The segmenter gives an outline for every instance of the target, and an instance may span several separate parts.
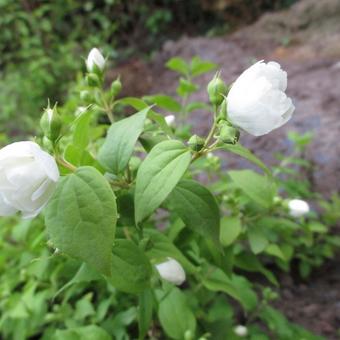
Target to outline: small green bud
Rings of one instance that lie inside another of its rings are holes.
[[[201,150],[203,147],[205,143],[205,140],[202,138],[196,135],[192,135],[188,142],[188,143],[189,146],[192,150],[197,152]]]
[[[111,85],[111,89],[110,94],[111,92],[112,97],[116,97],[121,91],[122,87],[122,84],[120,80],[120,77],[117,78],[117,79],[113,81]]]
[[[192,340],[194,338],[193,334],[191,330],[187,330],[184,335],[184,339],[187,340]]]
[[[49,106],[45,109],[40,121],[40,125],[42,130],[44,134],[52,143],[54,142],[59,138],[62,126],[62,121],[57,111],[56,105],[52,108],[48,105]]]
[[[81,100],[83,100],[86,104],[87,102],[87,104],[92,102],[93,98],[93,97],[89,91],[85,90],[84,90],[80,92],[80,96]]]
[[[216,73],[214,77],[209,83],[207,87],[207,91],[209,96],[210,102],[214,105],[218,106],[222,103],[224,98],[223,96],[226,95],[227,91],[227,87],[223,80],[220,77],[220,72]]]
[[[274,205],[281,206],[284,202],[284,201],[281,197],[277,196],[274,196],[273,201]]]
[[[100,86],[100,80],[97,74],[93,73],[89,73],[88,75],[87,73],[86,80],[87,84],[92,87],[96,87]]]
[[[238,142],[240,135],[240,134],[239,130],[230,125],[225,121],[221,121],[219,125],[220,131],[219,129],[219,134],[218,139],[222,142],[228,144],[235,144]]]

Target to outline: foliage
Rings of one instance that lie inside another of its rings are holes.
[[[0,123],[4,130],[10,132],[10,137],[16,139],[18,135],[24,135],[35,132],[35,119],[40,115],[42,108],[46,106],[46,97],[53,102],[64,102],[68,89],[77,72],[81,71],[81,64],[77,61],[93,46],[101,46],[106,56],[112,59],[124,59],[133,52],[145,53],[159,44],[165,39],[174,36],[193,25],[199,28],[205,21],[205,16],[200,6],[195,6],[196,0],[175,2],[168,0],[142,2],[138,1],[107,0],[99,2],[90,0],[85,2],[79,1],[21,1],[1,0],[0,5],[0,31],[0,102],[2,103],[0,111]],[[182,26],[179,32],[173,28]]]
[[[189,62],[176,58],[169,61],[166,66],[179,73],[178,99],[159,94],[145,97],[116,99],[116,86],[106,88],[104,76],[99,70],[79,81],[68,102],[56,108],[63,122],[61,136],[53,141],[41,135],[38,140],[58,160],[62,177],[45,211],[46,232],[41,218],[27,222],[12,218],[1,219],[0,296],[0,334],[6,339],[24,339],[38,337],[44,339],[85,338],[98,339],[239,339],[233,328],[240,323],[247,325],[249,339],[317,339],[321,338],[290,322],[270,304],[278,297],[278,272],[290,270],[297,260],[301,276],[307,278],[311,270],[333,255],[340,244],[339,237],[332,235],[332,228],[339,217],[340,199],[336,196],[329,202],[312,191],[304,173],[311,165],[300,157],[311,138],[307,135],[290,134],[293,152],[290,156],[277,155],[281,164],[270,170],[253,154],[239,144],[225,144],[218,139],[217,110],[211,104],[191,102],[191,94],[196,91],[195,76],[214,70],[215,65],[197,57]],[[187,147],[194,127],[182,123],[198,109],[208,110],[215,119],[201,149]],[[186,271],[187,281],[180,287],[161,279],[154,265],[170,257],[177,260]],[[294,218],[288,214],[287,199],[297,197],[315,201],[322,210],[320,215],[314,209],[306,216]],[[248,160],[251,169],[234,170],[222,168],[221,161],[226,153],[235,154]],[[178,115],[175,126],[168,126],[159,109]],[[131,105],[137,111],[127,118],[120,116]]]

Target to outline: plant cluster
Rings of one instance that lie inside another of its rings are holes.
[[[272,170],[240,143],[240,129],[255,135],[264,135],[286,123],[293,114],[294,104],[286,95],[287,75],[276,62],[258,62],[245,71],[231,87],[226,85],[217,72],[206,88],[210,104],[190,101],[190,95],[198,89],[194,78],[215,69],[216,65],[195,56],[189,63],[179,58],[172,58],[166,66],[179,74],[178,94],[181,100],[162,94],[137,98],[131,97],[116,99],[123,86],[118,77],[108,89],[104,87],[106,61],[98,49],[92,49],[86,61],[87,73],[77,86],[77,91],[63,107],[48,105],[39,122],[44,135],[32,141],[24,141],[10,144],[0,150],[0,215],[9,216],[1,221],[1,259],[0,332],[4,338],[23,339],[38,336],[43,339],[207,339],[323,339],[288,321],[271,303],[278,295],[280,271],[289,271],[296,262],[301,276],[307,278],[312,268],[333,256],[340,243],[340,238],[330,234],[339,217],[340,200],[335,195],[331,201],[326,201],[311,191],[308,181],[300,179],[311,165],[300,158],[311,136],[290,134],[294,152],[289,156],[277,155],[281,163]],[[192,126],[179,123],[199,109],[211,112],[211,127],[206,137],[192,134]],[[252,168],[240,170],[224,169],[221,159],[234,153],[250,162]],[[126,107],[133,107],[137,112],[124,118],[120,115]],[[32,220],[18,220],[11,216],[20,211],[24,218],[38,217]],[[313,200],[323,209],[321,214],[306,201]],[[160,109],[172,114],[165,117],[159,113]],[[44,223],[39,215],[43,211]]]

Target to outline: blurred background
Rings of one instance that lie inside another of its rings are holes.
[[[259,138],[243,135],[242,142],[269,163],[274,162],[273,154],[289,152],[292,145],[286,137],[288,131],[312,132],[314,137],[304,156],[313,164],[313,170],[308,175],[314,190],[328,196],[340,189],[340,1],[334,0],[153,0],[146,1],[132,0],[81,1],[65,0],[54,1],[0,0],[0,145],[35,134],[38,119],[49,98],[52,103],[57,102],[63,104],[76,88],[77,79],[84,70],[84,60],[92,47],[98,47],[109,60],[111,72],[109,77],[112,81],[119,74],[124,85],[122,95],[141,96],[163,91],[169,94],[176,93],[177,77],[163,66],[170,57],[179,56],[187,60],[197,55],[218,64],[226,81],[230,83],[246,68],[256,60],[277,60],[288,73],[288,92],[296,106],[296,113],[288,125],[268,135]],[[319,333],[333,334],[335,325],[340,323],[340,311],[339,270],[333,270],[330,274],[316,279],[312,287],[300,286],[288,289],[281,306],[290,318]],[[198,134],[203,134],[209,125],[205,112],[199,112],[190,118]],[[208,99],[204,88],[193,95],[199,100],[204,101]],[[212,75],[204,75],[197,80],[203,85],[207,83]],[[229,164],[236,167],[238,161],[229,159]]]

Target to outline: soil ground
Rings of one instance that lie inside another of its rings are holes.
[[[174,55],[189,59],[195,55],[219,63],[224,79],[230,83],[255,60],[277,60],[288,73],[288,91],[296,106],[296,112],[290,122],[283,127],[267,135],[256,138],[245,134],[241,136],[241,141],[267,162],[274,163],[273,152],[289,152],[290,145],[286,137],[287,131],[294,130],[301,132],[313,131],[315,136],[307,152],[307,158],[313,162],[315,167],[312,177],[315,190],[327,195],[340,189],[340,51],[340,0],[300,0],[288,10],[263,15],[257,22],[230,35],[216,38],[196,37],[197,38],[183,37],[177,41],[168,41],[155,56],[150,64],[139,60],[130,61],[116,70],[122,77],[127,94],[136,96],[159,92],[159,88],[174,95],[177,82],[176,76],[164,68],[165,61]],[[296,283],[288,276],[282,277],[282,297],[278,304],[290,320],[299,323],[308,329],[329,339],[339,339],[340,317],[340,272],[339,259],[335,259],[313,274],[308,283]],[[198,112],[191,118],[197,134],[203,135],[209,127],[211,118],[206,112]],[[227,167],[240,167],[245,166],[236,158],[230,159],[229,154]],[[208,101],[204,86],[196,95],[196,99]],[[211,75],[200,77],[199,82],[204,85],[209,81]]]

